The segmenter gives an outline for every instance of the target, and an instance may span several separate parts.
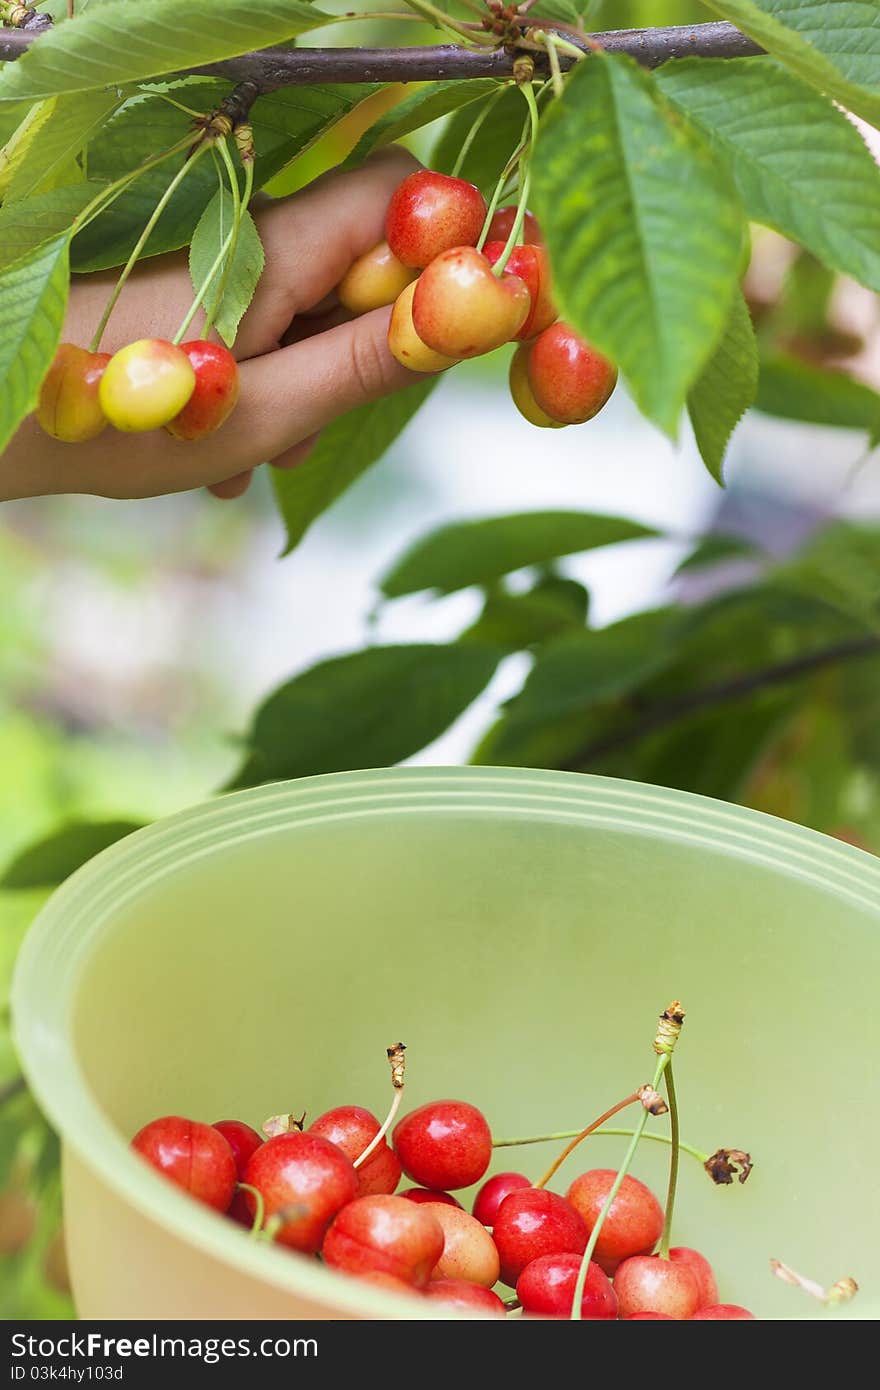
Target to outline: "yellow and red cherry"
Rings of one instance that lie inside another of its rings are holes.
[[[339,1210],[356,1198],[358,1186],[357,1173],[351,1162],[336,1145],[321,1136],[292,1130],[271,1138],[253,1153],[247,1165],[244,1181],[263,1197],[266,1225],[271,1226],[273,1217],[278,1216],[275,1240],[297,1251],[313,1254],[320,1248],[327,1228]],[[252,1194],[245,1192],[252,1215],[257,1203]]]
[[[531,307],[531,298],[524,280],[506,271],[499,277],[494,274],[487,258],[472,246],[458,246],[437,256],[423,272],[415,286],[412,305],[412,316],[416,333],[427,346],[449,357],[464,359],[484,354],[516,337],[528,317]]]
[[[532,1186],[531,1181],[523,1174],[512,1172],[503,1172],[492,1176],[480,1188],[475,1198],[472,1211],[475,1218],[483,1225],[491,1228],[494,1224],[495,1217],[501,1203],[511,1192]]]
[[[142,1128],[131,1141],[131,1147],[164,1176],[198,1200],[220,1212],[228,1210],[234,1194],[238,1175],[232,1149],[224,1136],[211,1126],[177,1116],[157,1118]]]
[[[422,1186],[442,1191],[466,1187],[480,1180],[488,1168],[492,1154],[492,1141],[489,1126],[481,1111],[470,1103],[455,1099],[428,1103],[405,1115],[398,1121],[393,1133],[393,1146],[406,1175]]]
[[[651,1190],[639,1180],[627,1173],[604,1220],[595,1248],[595,1259],[608,1274],[614,1274],[617,1264],[631,1256],[650,1253],[660,1236],[663,1228],[663,1210]],[[617,1174],[614,1170],[597,1169],[583,1173],[572,1182],[567,1194],[568,1201],[584,1220],[587,1230],[591,1233]]]
[[[528,365],[532,344],[524,341],[517,348],[511,360],[509,371],[509,386],[511,397],[519,412],[529,423],[538,427],[558,429],[564,427],[562,422],[551,418],[537,403],[529,380]]]
[[[336,288],[336,295],[341,305],[354,315],[361,315],[377,308],[393,304],[399,295],[418,275],[418,270],[404,265],[394,254],[386,241],[382,241],[356,259]]]
[[[498,1318],[506,1318],[506,1311],[503,1301],[495,1292],[482,1285],[460,1280],[437,1279],[430,1282],[424,1292],[425,1298],[465,1315],[483,1315]]]
[[[235,1161],[238,1181],[243,1181],[248,1162],[254,1151],[264,1143],[264,1137],[244,1122],[235,1120],[214,1122],[213,1126],[227,1141],[232,1150]],[[253,1218],[244,1192],[236,1191],[228,1210],[229,1218],[248,1228],[253,1227]]]
[[[190,441],[203,438],[219,429],[231,413],[238,401],[240,385],[237,363],[231,352],[223,345],[204,340],[195,340],[181,345],[181,350],[189,359],[195,374],[195,386],[184,408],[165,427],[177,439]]]
[[[196,374],[188,355],[180,348],[165,340],[145,339],[131,343],[114,354],[104,370],[99,387],[100,405],[109,422],[118,430],[125,432],[144,432],[169,424],[183,410],[196,388]]]
[[[463,1209],[445,1204],[423,1205],[422,1210],[431,1212],[442,1228],[444,1235],[443,1251],[431,1275],[432,1280],[461,1280],[491,1288],[498,1280],[500,1269],[498,1252],[492,1237],[483,1225]]]
[[[610,398],[617,381],[618,371],[607,359],[563,322],[556,322],[542,332],[534,339],[528,361],[528,377],[532,392],[539,407],[551,418],[563,424],[583,423],[595,416]]]
[[[489,225],[487,241],[499,241],[506,243],[512,230],[518,210],[516,205],[508,205],[496,210]],[[522,237],[524,242],[532,245],[543,246],[544,242],[543,235],[537,219],[531,212],[526,211],[522,228]]]
[[[419,1187],[404,1190],[399,1195],[410,1201],[420,1204],[441,1204],[463,1209],[461,1203],[450,1193]]]
[[[437,255],[453,247],[475,245],[481,233],[487,210],[483,196],[475,186],[464,180],[428,170],[419,170],[403,180],[392,196],[386,219],[386,238],[391,251],[404,266],[420,269],[426,267]]]
[[[711,1264],[700,1252],[688,1247],[674,1247],[669,1250],[669,1261],[687,1267],[697,1280],[701,1307],[718,1304],[718,1291],[716,1279]]]
[[[339,1106],[320,1116],[308,1126],[307,1133],[319,1135],[338,1146],[352,1163],[365,1151],[380,1129],[380,1122],[369,1110],[358,1106]],[[396,1155],[383,1138],[364,1163],[356,1169],[358,1180],[358,1196],[380,1193],[389,1194],[395,1191],[401,1176],[401,1167]]]
[[[500,1259],[500,1279],[513,1288],[527,1264],[544,1255],[568,1253],[583,1255],[589,1235],[586,1224],[575,1208],[561,1196],[543,1189],[529,1187],[513,1191],[501,1203],[495,1216],[493,1235]]]
[[[374,1194],[351,1201],[341,1209],[326,1234],[321,1251],[324,1264],[360,1276],[372,1272],[392,1275],[417,1288],[425,1287],[443,1251],[445,1235],[432,1210],[394,1195]]]
[[[37,421],[46,434],[63,442],[78,443],[96,438],[105,429],[108,422],[99,400],[100,381],[110,360],[110,354],[94,353],[70,343],[62,343],[42,384],[36,414]]]
[[[552,298],[549,262],[546,251],[542,246],[524,244],[513,249],[506,265],[507,272],[517,276],[526,284],[530,294],[531,308],[523,325],[515,336],[519,342],[535,337],[558,319],[558,311]],[[482,252],[493,267],[499,259],[505,248],[505,241],[488,241]]]
[[[581,1255],[568,1252],[544,1255],[530,1262],[521,1273],[516,1284],[516,1294],[525,1312],[547,1318],[570,1318],[581,1261]],[[618,1300],[610,1281],[598,1265],[592,1260],[589,1264],[581,1302],[581,1319],[586,1320],[611,1320],[618,1316]]]
[[[662,1313],[675,1320],[690,1320],[698,1310],[700,1295],[697,1278],[687,1266],[648,1255],[636,1255],[622,1261],[614,1273],[614,1286],[622,1318],[627,1318],[634,1313],[647,1312]]]
[[[453,366],[458,359],[445,356],[432,350],[420,339],[413,324],[412,305],[416,286],[413,282],[403,290],[395,302],[389,326],[388,341],[391,353],[400,364],[415,372],[426,373],[435,373]]]
[[[740,1305],[724,1304],[716,1304],[699,1308],[692,1316],[690,1320],[756,1320],[755,1315]]]

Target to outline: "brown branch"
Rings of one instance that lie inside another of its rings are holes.
[[[658,732],[693,715],[765,689],[791,682],[821,669],[855,659],[880,653],[880,635],[851,639],[828,648],[709,686],[680,697],[649,706],[628,726],[594,741],[560,766],[565,770],[586,771],[602,758],[627,748],[653,733]]]
[[[424,47],[371,49],[367,48],[272,48],[182,71],[221,77],[232,81],[254,83],[262,93],[289,86],[331,83],[393,82],[512,76],[516,49],[471,49],[448,44]],[[645,67],[654,68],[670,59],[693,55],[732,58],[758,54],[762,49],[728,23],[714,22],[701,25],[607,31],[569,40],[588,50],[597,45],[609,52],[629,54]],[[26,50],[33,38],[25,31],[1,30],[0,35],[0,60],[15,60]],[[535,64],[539,72],[547,71],[546,60],[538,53]],[[559,55],[562,67],[570,67],[575,60],[571,55]]]

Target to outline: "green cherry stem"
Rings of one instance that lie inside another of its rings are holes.
[[[588,57],[590,53],[565,39],[559,34],[538,29],[530,31],[529,36],[534,42],[546,47],[551,55],[554,48],[576,58],[577,61],[582,61]],[[551,58],[551,71],[552,69],[552,56]]]
[[[539,115],[532,82],[525,82],[521,88],[529,109],[529,134],[524,166],[520,165],[520,184],[516,215],[503,251],[493,267],[493,273],[500,278],[504,271],[514,249],[521,239],[528,200],[531,180],[530,159],[538,132]]]
[[[203,281],[188,311],[172,341],[175,346],[179,346],[189,329],[196,314],[201,306],[229,252],[233,242],[234,228],[230,229]],[[207,320],[201,336],[206,337],[209,330]]]
[[[102,316],[89,348],[92,353],[98,352],[103,334],[124,287],[141,254],[167,205],[196,162],[210,146],[206,143],[199,145],[170,182],[156,206],[133,249],[119,277]]]
[[[570,1130],[556,1133],[507,1139],[505,1138],[493,1140],[493,1148],[502,1148],[561,1141],[578,1137],[583,1132],[579,1130]],[[631,1127],[620,1127],[605,1126],[592,1131],[591,1137],[631,1137],[634,1131]],[[709,1161],[710,1154],[683,1140],[679,1140],[679,1150],[691,1156],[703,1166]],[[646,1141],[651,1141],[671,1145],[671,1136],[657,1132],[646,1130],[642,1137]]]
[[[438,29],[447,31],[459,39],[465,39],[472,43],[483,45],[488,44],[494,45],[496,41],[492,36],[482,32],[478,29],[472,30],[459,23],[427,0],[406,0],[407,5],[421,16]]]
[[[574,1136],[535,1185],[536,1188],[544,1188],[552,1178],[572,1151],[579,1145],[582,1140],[598,1130],[602,1124],[625,1108],[639,1100],[640,1092],[636,1091],[612,1107]]]
[[[510,83],[504,83],[489,98],[471,126],[463,142],[451,172],[451,177],[458,177],[468,154],[479,131],[501,97],[508,89]]]
[[[547,32],[544,36],[547,49],[553,89],[556,98],[562,97],[564,89],[564,79],[559,61],[559,52],[555,36]]]
[[[673,1215],[679,1167],[679,1155],[681,1146],[679,1128],[679,1115],[673,1077],[672,1063],[670,1056],[664,1078],[670,1113],[670,1139],[671,1143],[669,1176],[663,1226],[658,1253],[661,1258],[668,1259],[670,1246]]]
[[[257,1237],[262,1229],[265,1216],[265,1205],[262,1193],[252,1185],[239,1181],[236,1186],[237,1193],[243,1191],[251,1194],[255,1202],[255,1211],[254,1220],[250,1232],[251,1237]]]

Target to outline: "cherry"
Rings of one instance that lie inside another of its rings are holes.
[[[195,372],[195,387],[185,407],[165,426],[169,433],[181,440],[197,440],[215,432],[225,422],[237,403],[240,387],[237,363],[231,352],[223,345],[203,340],[195,340],[181,345],[181,351],[188,357]]]
[[[557,322],[535,337],[528,360],[528,377],[536,402],[551,418],[564,424],[582,423],[594,417],[610,398],[617,381],[617,369],[564,322]]]
[[[475,186],[463,180],[428,170],[420,170],[405,178],[392,195],[386,218],[386,238],[391,251],[406,267],[424,268],[439,254],[454,247],[474,246],[481,233],[487,210],[483,196]]]
[[[663,1211],[657,1199],[647,1186],[630,1175],[626,1175],[604,1221],[595,1249],[595,1259],[607,1273],[613,1274],[618,1263],[630,1256],[649,1252],[659,1239],[663,1225]],[[568,1200],[581,1216],[591,1232],[617,1174],[612,1170],[597,1169],[588,1171],[574,1180],[568,1191]]]
[[[166,1177],[200,1201],[220,1212],[226,1212],[232,1200],[237,1180],[236,1162],[232,1149],[225,1137],[211,1126],[177,1116],[169,1116],[154,1120],[141,1129],[131,1141],[131,1147]]]
[[[322,1256],[326,1265],[356,1274],[374,1271],[393,1275],[416,1287],[425,1286],[443,1250],[444,1233],[432,1210],[393,1195],[377,1194],[358,1198],[341,1209],[327,1232],[322,1249]]]
[[[253,1153],[246,1168],[244,1181],[263,1195],[267,1225],[271,1217],[278,1214],[282,1221],[275,1238],[282,1244],[307,1253],[314,1253],[319,1249],[328,1226],[339,1210],[356,1197],[358,1184],[357,1173],[351,1162],[336,1145],[319,1135],[292,1131],[271,1138]],[[253,1195],[246,1193],[252,1216],[256,1206]]]
[[[638,1312],[659,1312],[677,1320],[690,1319],[698,1309],[700,1297],[698,1279],[686,1265],[651,1256],[637,1255],[622,1261],[616,1270],[614,1284],[622,1318]]]
[[[589,1233],[581,1216],[563,1197],[545,1190],[531,1187],[513,1191],[501,1203],[496,1214],[493,1233],[500,1259],[500,1279],[514,1288],[526,1264],[543,1255],[567,1253],[581,1255],[586,1247]]]
[[[370,1111],[358,1106],[341,1106],[333,1109],[320,1116],[308,1126],[307,1132],[320,1135],[338,1146],[353,1163],[366,1149],[380,1129],[380,1122]],[[396,1189],[401,1173],[400,1163],[384,1138],[363,1165],[356,1169],[358,1180],[358,1196],[380,1193],[391,1194]]]
[[[416,284],[412,304],[413,323],[417,334],[427,346],[447,356],[463,359],[483,355],[518,335],[531,310],[531,297],[524,281],[506,271],[499,277],[495,276],[485,255],[470,246],[457,246],[437,256],[423,272]]]
[[[516,1284],[517,1297],[526,1312],[546,1317],[570,1318],[577,1279],[581,1263],[581,1255],[573,1253],[553,1253],[534,1259],[523,1269]],[[586,1320],[608,1320],[617,1318],[618,1299],[609,1279],[597,1264],[591,1260],[589,1265],[581,1305],[581,1317]]]
[[[424,1297],[465,1314],[473,1313],[498,1318],[506,1318],[505,1305],[499,1296],[493,1291],[479,1284],[458,1280],[437,1279],[431,1282],[425,1290]]]
[[[699,1306],[717,1305],[718,1288],[711,1264],[700,1252],[688,1247],[674,1247],[669,1250],[669,1259],[673,1262],[687,1267],[697,1280],[699,1292]]]
[[[63,442],[78,443],[93,439],[104,430],[108,422],[99,400],[99,387],[105,369],[110,360],[110,354],[93,352],[69,343],[62,343],[42,384],[36,414],[37,421],[46,434]]]
[[[528,376],[528,363],[531,351],[531,343],[522,343],[517,349],[511,361],[509,372],[509,387],[511,396],[521,415],[533,425],[544,428],[563,428],[563,423],[550,417],[538,404],[534,396]]]
[[[524,281],[529,291],[531,308],[523,325],[515,336],[517,340],[531,339],[553,323],[559,315],[551,295],[549,263],[545,249],[540,246],[525,244],[514,248],[506,264],[506,270]],[[490,241],[485,245],[483,253],[491,265],[495,265],[505,248],[505,241]]]
[[[410,1188],[399,1194],[410,1201],[420,1204],[440,1204],[447,1205],[462,1209],[462,1204],[450,1193],[423,1188]]]
[[[443,1191],[470,1186],[483,1176],[491,1162],[492,1144],[490,1129],[481,1111],[465,1101],[448,1100],[428,1103],[410,1112],[399,1120],[393,1132],[393,1145],[405,1173],[414,1181],[422,1186]]]
[[[638,1312],[629,1314],[622,1320],[675,1320],[667,1314],[652,1312]]]
[[[499,1207],[504,1198],[512,1192],[532,1185],[529,1179],[521,1174],[513,1172],[504,1172],[495,1175],[487,1180],[479,1190],[474,1201],[473,1216],[485,1226],[492,1227]]]
[[[368,1283],[385,1289],[390,1292],[415,1297],[419,1296],[413,1286],[397,1276],[376,1270],[368,1270],[355,1276],[362,1282]]]
[[[340,304],[351,313],[359,315],[393,303],[405,287],[417,277],[417,270],[402,264],[394,254],[386,241],[382,241],[355,260],[337,287],[336,292]]]
[[[122,432],[142,432],[166,425],[182,411],[195,390],[196,375],[187,353],[164,339],[143,339],[130,344],[113,355],[102,376],[99,388],[99,404],[110,423]]]
[[[699,1308],[692,1316],[690,1320],[756,1320],[755,1315],[739,1305],[725,1304],[716,1304]]]
[[[500,1270],[498,1252],[492,1237],[483,1225],[463,1209],[444,1204],[424,1205],[424,1210],[429,1211],[435,1216],[444,1233],[444,1249],[432,1273],[432,1279],[463,1281],[489,1287],[497,1282]]]
[[[506,243],[512,230],[518,210],[516,205],[508,205],[497,210],[492,217],[489,227],[487,241],[499,241]],[[543,246],[543,236],[537,219],[531,212],[526,211],[522,229],[523,241],[531,245]]]
[[[213,1126],[227,1141],[231,1147],[236,1164],[238,1182],[243,1181],[248,1161],[254,1151],[262,1145],[264,1137],[243,1122],[235,1120],[215,1122]],[[252,1228],[254,1219],[245,1193],[238,1190],[233,1197],[228,1213],[231,1219],[248,1228]]]
[[[429,373],[441,371],[455,364],[457,359],[445,356],[429,348],[416,333],[412,316],[412,304],[416,286],[414,282],[404,289],[395,302],[389,325],[388,342],[391,353],[400,364],[416,372]]]

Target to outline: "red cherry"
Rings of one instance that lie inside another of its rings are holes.
[[[674,1320],[668,1314],[652,1312],[638,1312],[629,1314],[622,1320]]]
[[[697,1279],[687,1266],[651,1256],[637,1255],[620,1262],[614,1277],[614,1287],[619,1301],[621,1316],[625,1318],[636,1312],[658,1312],[667,1314],[670,1318],[680,1320],[692,1318],[699,1305],[699,1288]]]
[[[532,1186],[531,1181],[523,1175],[515,1172],[505,1172],[494,1175],[485,1182],[478,1192],[474,1201],[473,1214],[476,1219],[488,1227],[492,1227],[500,1204],[511,1192]]]
[[[525,244],[514,248],[506,265],[507,272],[519,277],[526,284],[530,294],[531,308],[523,325],[515,336],[516,340],[525,340],[534,337],[552,324],[558,318],[558,312],[552,298],[551,292],[549,263],[545,249],[540,246]],[[505,247],[505,241],[490,241],[484,246],[483,253],[493,267],[499,259]]]
[[[99,401],[100,382],[111,354],[93,352],[69,343],[62,343],[42,384],[36,414],[37,421],[45,433],[64,442],[84,442],[95,438],[105,429],[108,422]]]
[[[531,1187],[513,1191],[501,1203],[495,1217],[493,1234],[500,1258],[502,1282],[514,1288],[526,1264],[543,1255],[567,1253],[582,1254],[586,1246],[589,1232],[581,1216],[563,1197],[545,1190]]]
[[[506,242],[511,233],[517,212],[517,205],[508,205],[497,210],[494,214],[490,223],[487,240]],[[526,211],[522,229],[523,241],[529,244],[543,246],[543,236],[538,221],[532,213]]]
[[[459,245],[435,257],[416,281],[412,302],[412,319],[417,336],[430,348],[447,357],[464,359],[482,355],[513,339],[520,331],[531,310],[531,297],[524,281],[506,271],[499,277],[494,274],[486,257],[472,246]]]
[[[532,1261],[523,1269],[516,1284],[516,1295],[527,1313],[546,1317],[570,1318],[582,1256],[572,1253],[555,1253],[542,1256]],[[617,1318],[618,1301],[610,1281],[598,1265],[590,1261],[581,1304],[583,1320],[607,1320]]]
[[[528,359],[528,377],[536,402],[552,419],[564,424],[582,423],[594,417],[610,398],[617,381],[617,369],[564,322],[556,322],[535,337]]]
[[[465,1314],[481,1314],[497,1318],[506,1318],[505,1305],[499,1296],[491,1290],[481,1285],[465,1281],[444,1279],[432,1281],[425,1290],[424,1297]]]
[[[448,1100],[428,1103],[407,1114],[398,1121],[393,1133],[393,1145],[405,1173],[421,1186],[442,1191],[466,1187],[478,1181],[487,1170],[492,1154],[491,1132],[482,1111],[464,1101]]]
[[[422,1208],[433,1213],[444,1233],[444,1249],[432,1273],[432,1279],[459,1280],[491,1288],[498,1280],[500,1269],[498,1252],[492,1237],[483,1225],[463,1209],[442,1204]]]
[[[339,1210],[357,1196],[357,1174],[351,1162],[333,1143],[318,1135],[293,1131],[271,1138],[253,1153],[247,1165],[244,1181],[262,1194],[267,1222],[276,1213],[285,1218],[275,1237],[279,1243],[307,1253],[314,1253],[319,1249],[327,1227]],[[246,1192],[252,1216],[255,1209],[255,1199]]]
[[[755,1315],[739,1305],[723,1304],[715,1304],[698,1309],[692,1316],[690,1320],[756,1320]]]
[[[396,1276],[377,1270],[368,1270],[355,1276],[360,1282],[367,1283],[383,1288],[396,1294],[403,1294],[413,1298],[420,1296],[411,1284]]]
[[[718,1300],[718,1288],[711,1264],[700,1252],[688,1247],[674,1247],[669,1250],[669,1259],[674,1263],[681,1264],[689,1269],[697,1281],[699,1292],[699,1307],[716,1305]]]
[[[231,352],[220,344],[202,340],[195,340],[181,345],[181,350],[189,359],[195,373],[195,387],[186,405],[164,428],[176,438],[190,441],[200,439],[218,430],[234,409],[239,395],[239,377],[237,363]]]
[[[245,1171],[251,1154],[264,1143],[263,1136],[243,1122],[235,1120],[214,1122],[212,1127],[222,1134],[229,1144],[235,1160],[238,1180],[243,1181]],[[254,1219],[244,1192],[237,1191],[233,1197],[228,1212],[230,1218],[248,1229],[252,1228]]]
[[[335,1144],[353,1163],[368,1146],[380,1129],[380,1122],[370,1111],[358,1106],[341,1106],[333,1109],[320,1116],[308,1126],[307,1132],[320,1135]],[[362,1166],[356,1169],[358,1180],[358,1196],[380,1193],[393,1193],[400,1179],[401,1170],[399,1161],[384,1138]]]
[[[411,1188],[403,1191],[399,1195],[410,1201],[420,1204],[444,1204],[463,1209],[461,1203],[450,1193],[423,1188]]]
[[[626,1175],[605,1219],[595,1249],[596,1262],[611,1275],[619,1262],[633,1255],[650,1252],[661,1235],[663,1224],[663,1210],[654,1195],[647,1186],[634,1177]],[[575,1179],[568,1190],[567,1199],[580,1214],[591,1233],[617,1174],[614,1170],[589,1170]]]
[[[431,1210],[396,1196],[379,1194],[357,1198],[341,1209],[327,1232],[322,1249],[322,1256],[326,1265],[356,1274],[374,1271],[393,1275],[416,1287],[424,1287],[442,1253],[444,1244],[443,1231]]]
[[[131,1147],[174,1183],[205,1204],[221,1212],[226,1212],[234,1194],[237,1177],[235,1158],[227,1140],[209,1125],[175,1116],[169,1116],[154,1120],[139,1131],[131,1141]]]
[[[474,246],[479,238],[487,211],[483,196],[475,186],[463,180],[428,170],[420,170],[405,178],[392,195],[386,219],[386,239],[393,254],[407,267],[423,268],[442,252],[457,246]]]
[[[521,343],[512,357],[509,370],[509,386],[511,397],[521,415],[530,423],[538,427],[559,429],[564,427],[561,421],[552,419],[537,403],[528,376],[528,363],[531,352],[531,343]]]

